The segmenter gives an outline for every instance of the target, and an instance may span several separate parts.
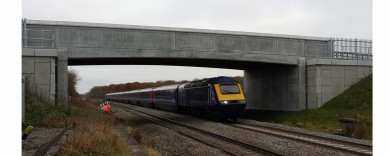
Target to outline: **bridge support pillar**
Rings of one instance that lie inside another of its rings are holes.
[[[254,70],[244,70],[244,77],[245,93],[247,100],[248,105],[245,109],[266,110],[298,111],[306,109],[306,89],[305,85],[306,81],[305,76],[306,75],[305,68],[305,58],[298,58],[298,66],[287,66],[265,67]]]
[[[57,72],[57,86],[58,92],[56,100],[57,105],[66,105],[68,100],[68,51],[69,50],[60,48],[59,50],[58,48],[58,53]]]

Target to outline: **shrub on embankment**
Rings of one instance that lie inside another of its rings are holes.
[[[31,89],[28,83],[26,84],[25,119],[25,125],[30,125],[34,127],[67,127],[73,131],[67,138],[59,154],[60,155],[132,155],[132,152],[124,138],[120,135],[117,123],[113,116],[104,113],[97,110],[97,107],[90,103],[79,99],[77,96],[71,96],[73,97],[70,103],[70,108],[68,105],[64,106],[55,106],[37,92]]]
[[[132,155],[132,152],[123,136],[120,135],[119,128],[114,117],[110,115],[97,110],[95,106],[90,103],[79,100],[75,100],[71,103],[70,112],[68,107],[56,107],[52,105],[46,104],[43,102],[37,101],[30,103],[34,109],[27,111],[31,113],[26,113],[26,123],[35,127],[63,127],[67,126],[73,131],[67,138],[64,145],[60,151],[59,155]]]
[[[248,111],[243,114],[243,118],[255,118],[258,120],[283,124],[291,126],[299,127],[314,131],[329,133],[335,133],[340,127],[339,118],[349,118],[356,119],[358,122],[354,131],[351,137],[362,139],[372,139],[372,74],[363,79],[341,94],[335,97],[318,109],[295,112],[264,111],[258,112]]]
[[[80,103],[78,107],[80,110],[74,126],[73,133],[68,137],[64,146],[61,151],[60,155],[132,155],[132,152],[122,135],[121,137],[117,123],[114,117],[110,115],[97,110],[92,104]],[[81,107],[80,105],[85,105]]]
[[[66,126],[70,116],[70,110],[75,109],[74,107],[70,107],[61,105],[57,106],[54,105],[54,101],[50,101],[48,97],[39,92],[35,85],[30,84],[30,78],[31,77],[27,76],[24,82],[25,86],[25,125],[49,127],[64,127]],[[68,90],[69,94],[72,98],[72,99],[77,101],[80,95],[76,91],[76,85],[80,78],[75,70],[68,70]]]

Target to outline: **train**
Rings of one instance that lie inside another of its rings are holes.
[[[215,119],[225,120],[230,119],[235,121],[245,109],[247,103],[241,86],[235,79],[224,76],[218,76],[220,77],[206,78],[201,80],[197,80],[185,83],[150,88],[114,93],[109,93],[105,95],[105,100],[144,106],[170,111],[187,112],[197,116],[206,116]]]

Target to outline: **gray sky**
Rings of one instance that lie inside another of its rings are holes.
[[[58,0],[22,0],[22,17],[37,20],[70,21],[101,23],[175,27],[210,29],[268,33],[325,37],[332,37],[355,38],[372,39],[372,0],[250,0],[178,0]],[[229,76],[243,75],[243,71],[239,70],[186,67],[160,66],[75,66],[70,68],[78,71],[81,80],[77,87],[79,93],[85,93],[95,85],[107,85],[116,83],[139,82],[163,80],[190,80],[197,78],[209,77],[222,75]]]

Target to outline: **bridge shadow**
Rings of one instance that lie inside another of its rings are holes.
[[[240,116],[239,118],[242,119],[257,120],[255,121],[267,122],[274,121],[276,117],[280,116],[284,114],[289,111],[281,111],[263,110],[245,110]]]
[[[212,59],[190,58],[192,59],[184,58],[77,58],[73,58],[68,60],[68,66],[89,65],[166,65],[181,66],[202,67],[232,69],[244,70],[257,69],[266,67],[289,66],[294,66],[292,65],[280,64],[276,63],[260,62],[248,61],[238,60],[216,59]]]

